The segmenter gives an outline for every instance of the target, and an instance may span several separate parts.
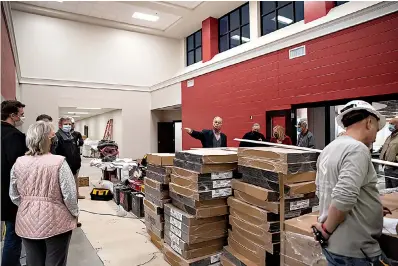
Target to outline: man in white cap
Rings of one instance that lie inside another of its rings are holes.
[[[379,197],[379,192],[376,187],[377,181],[377,175],[372,163],[370,151],[368,147],[375,141],[377,132],[385,126],[386,120],[373,106],[366,102],[357,100],[349,102],[340,112],[337,118],[338,125],[346,129],[346,133],[329,144],[321,153],[318,159],[316,180],[317,192],[320,204],[320,215],[318,219],[318,223],[314,225],[318,234],[317,241],[322,237],[326,242],[323,251],[330,265],[382,265],[375,263],[387,260],[383,255],[377,239],[381,236],[383,225],[383,207]]]
[[[381,151],[380,158],[382,160],[393,162],[398,162],[398,116],[389,121],[389,130],[391,131],[391,135],[387,138],[383,146]],[[398,187],[398,168],[389,166],[385,166],[384,172],[385,174],[385,180],[386,188],[394,188]]]

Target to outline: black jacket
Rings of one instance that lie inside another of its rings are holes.
[[[1,124],[1,217],[2,221],[15,221],[18,208],[15,204],[13,204],[9,196],[10,179],[10,175],[11,169],[15,163],[18,157],[23,156],[27,151],[25,134],[24,134],[16,128],[10,124],[2,121]]]
[[[207,130],[205,129],[201,131],[192,131],[191,135],[192,137],[201,141],[203,148],[213,148],[213,142],[214,134],[213,130]],[[221,147],[227,147],[227,137],[224,133],[220,133],[221,139]]]
[[[254,132],[252,131],[247,133],[241,138],[244,139],[256,141],[264,141],[266,140],[263,134],[262,134],[258,132]],[[259,144],[244,142],[240,142],[239,148],[240,147],[251,147],[266,146],[264,145]]]
[[[84,142],[84,141],[80,132],[76,131],[74,131],[73,130],[72,135],[74,138],[75,142],[78,146],[79,147],[83,146]]]
[[[73,135],[71,139],[64,139],[62,135],[59,130],[56,134],[58,139],[58,141],[56,149],[56,154],[59,155],[64,156],[68,164],[72,171],[73,175],[75,175],[80,168],[81,166],[81,161],[80,152],[76,142],[75,141],[73,137]]]

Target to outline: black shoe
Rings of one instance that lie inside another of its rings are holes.
[[[82,225],[79,221],[77,224],[77,227],[81,227]]]

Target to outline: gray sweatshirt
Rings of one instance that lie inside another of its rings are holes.
[[[381,254],[381,249],[376,239],[381,236],[383,224],[383,211],[378,191],[376,187],[377,176],[371,160],[370,150],[362,143],[348,136],[343,136],[338,138],[330,144],[323,150],[318,159],[316,180],[317,192],[320,202],[320,213],[319,222],[324,222],[327,218],[328,214],[328,210],[331,204],[341,211],[347,212],[345,221],[339,225],[333,233],[329,240],[328,250],[335,254],[349,257],[364,258],[361,248],[368,257],[373,257]]]

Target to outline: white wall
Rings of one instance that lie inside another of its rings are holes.
[[[151,108],[152,110],[171,106],[180,105],[181,105],[181,82],[178,82],[178,83],[159,89],[151,92]]]
[[[27,105],[25,109],[26,121],[22,129],[26,131],[28,126],[35,122],[36,117],[40,114],[47,114],[56,119],[59,115],[59,106],[68,106],[72,107],[79,106],[118,109],[122,109],[121,118],[121,128],[122,128],[120,145],[121,149],[120,157],[141,158],[145,154],[151,151],[151,139],[155,137],[151,135],[150,130],[151,126],[150,93],[146,92],[124,91],[97,89],[76,88],[72,87],[67,88],[55,86],[33,85],[21,84],[22,102]]]
[[[183,68],[182,48],[180,40],[173,39],[114,29],[76,22],[31,14],[17,11],[12,12],[22,77],[29,78],[86,82],[140,86],[150,86],[170,78]]]
[[[98,115],[85,119],[75,122],[75,130],[81,132],[84,136],[84,126],[88,126],[88,133],[89,133],[88,137],[93,140],[99,140],[103,139],[104,133],[109,119],[113,119],[113,139],[117,144],[122,145],[123,128],[122,115],[122,110],[115,110],[110,112],[109,112]],[[124,148],[120,147],[122,149]]]

